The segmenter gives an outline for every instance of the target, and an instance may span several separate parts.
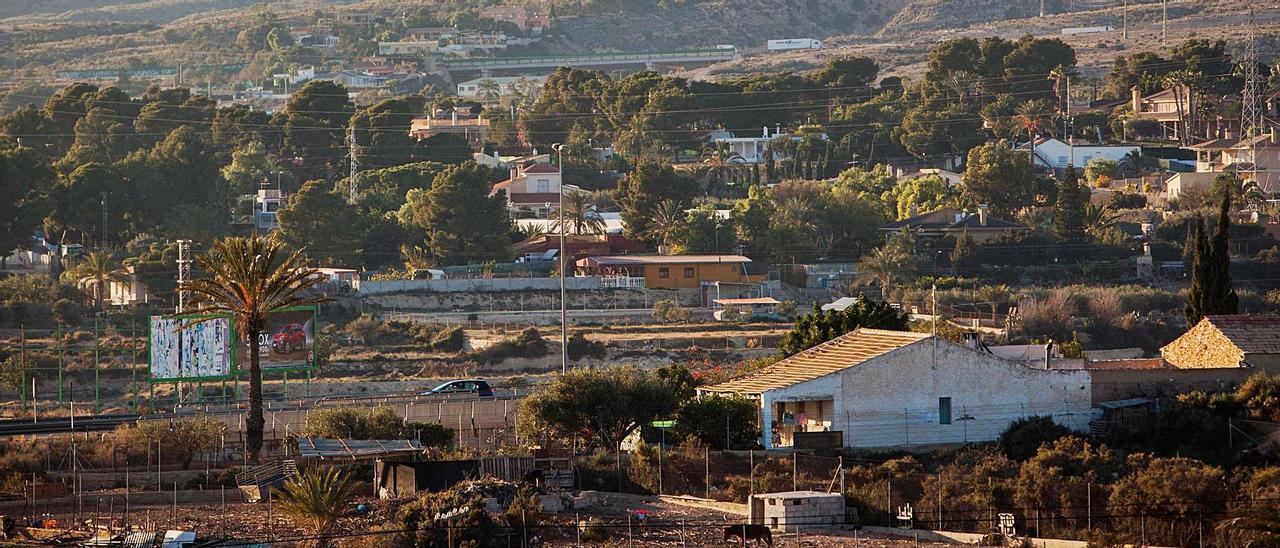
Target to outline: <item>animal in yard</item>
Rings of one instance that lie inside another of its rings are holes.
[[[739,524],[725,527],[724,532],[723,540],[727,542],[737,537],[737,542],[744,545],[749,541],[759,541],[772,548],[773,542],[771,531],[767,526],[754,524]]]
[[[521,482],[535,486],[533,487],[541,488],[544,484],[545,479],[543,470],[535,469],[523,475]]]

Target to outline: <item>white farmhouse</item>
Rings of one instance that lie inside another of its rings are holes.
[[[1082,168],[1090,161],[1096,159],[1119,161],[1132,152],[1140,151],[1141,147],[1135,146],[1113,145],[1092,145],[1082,144],[1072,145],[1056,138],[1038,138],[1035,144],[1035,164],[1056,170],[1064,170],[1069,164],[1073,165],[1078,169]],[[1019,150],[1030,150],[1030,143],[1024,143],[1019,146]]]
[[[910,447],[995,440],[1012,421],[1029,416],[1046,416],[1076,431],[1087,431],[1092,415],[1091,379],[1086,371],[1038,368],[997,357],[984,350],[960,345],[929,334],[862,328],[793,356],[746,376],[699,389],[700,394],[738,394],[759,400],[762,444],[766,449],[805,447],[818,443],[858,448]]]

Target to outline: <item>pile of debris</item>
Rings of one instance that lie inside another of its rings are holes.
[[[463,481],[454,487],[459,493],[467,497],[478,496],[486,501],[486,509],[491,512],[501,512],[508,508],[519,492],[521,484],[492,477],[480,479]]]

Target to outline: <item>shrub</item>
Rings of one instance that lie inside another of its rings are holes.
[[[479,494],[464,495],[457,488],[446,491],[426,494],[402,507],[394,522],[392,535],[378,535],[378,546],[423,548],[448,546],[451,539],[454,546],[491,546],[496,544],[497,524],[485,508],[485,502]],[[444,515],[454,516],[447,520],[437,518]],[[453,529],[453,535],[448,531],[451,524]]]
[[[465,335],[462,327],[456,327],[447,329],[437,335],[431,342],[431,346],[433,350],[448,352],[460,352],[464,350],[465,342]]]
[[[515,357],[524,358],[536,358],[544,356],[548,353],[547,343],[536,328],[531,327],[524,330],[514,338],[505,339],[473,354],[473,358],[482,363],[496,363],[506,359]]]
[[[687,309],[680,306],[676,301],[669,299],[666,299],[655,302],[652,313],[654,320],[663,323],[680,323],[689,321],[692,317],[692,313]]]
[[[368,440],[414,439],[416,435],[426,446],[444,446],[452,442],[454,430],[434,423],[406,422],[390,407],[332,407],[316,409],[309,414],[303,429],[302,435],[309,437]]]
[[[65,298],[55,301],[52,307],[52,312],[55,322],[66,325],[77,326],[81,324],[82,316],[82,307],[77,303]]]
[[[757,400],[733,396],[705,396],[699,400],[687,400],[677,412],[677,432],[682,438],[692,436],[714,449],[719,450],[725,449],[726,440],[730,445],[729,449],[744,449],[757,447],[760,433],[757,423]]]
[[[1033,457],[1043,444],[1051,442],[1071,434],[1069,429],[1054,422],[1051,417],[1043,416],[1034,416],[1016,420],[1005,429],[999,437],[998,444],[1004,454],[1011,459],[1022,461]]]
[[[1064,340],[1071,332],[1072,323],[1075,312],[1075,307],[1066,291],[1059,290],[1046,297],[1039,299],[1032,298],[1021,300],[1019,307],[1019,315],[1020,331],[1027,337],[1044,337]]]
[[[600,359],[605,357],[607,352],[604,344],[596,341],[590,341],[581,332],[576,332],[569,336],[566,350],[569,359],[573,361],[577,361],[587,357]]]

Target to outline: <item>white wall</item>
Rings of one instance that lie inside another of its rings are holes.
[[[489,279],[479,278],[420,280],[400,280],[378,281],[360,280],[356,287],[361,295],[403,292],[461,292],[546,290],[559,289],[559,278],[546,277],[544,278],[493,278]],[[601,289],[601,281],[600,277],[565,277],[565,289],[578,290]]]
[[[1114,146],[1084,146],[1076,145],[1074,149],[1074,167],[1083,168],[1089,160],[1100,159],[1119,161],[1132,151],[1140,150],[1140,147]],[[1055,139],[1051,139],[1044,143],[1036,146],[1037,155],[1048,161],[1050,167],[1061,169],[1066,167],[1068,163],[1072,163],[1072,148],[1066,143]]]
[[[766,393],[762,397],[763,441],[768,448],[771,441],[770,426],[776,401],[834,400],[833,431],[842,431],[845,447],[892,447],[995,440],[1010,422],[1026,416],[1043,415],[1052,416],[1056,422],[1080,432],[1087,431],[1092,412],[1090,377],[1084,371],[1050,371],[1034,369],[944,341],[923,340],[834,374]],[[952,424],[939,425],[939,400],[942,396],[951,398]],[[973,420],[959,420],[967,414]]]

